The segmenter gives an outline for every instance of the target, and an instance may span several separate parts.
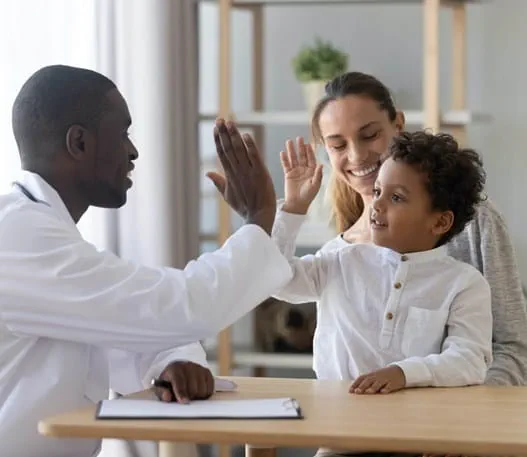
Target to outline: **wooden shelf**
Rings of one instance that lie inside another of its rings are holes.
[[[255,125],[269,126],[276,125],[309,125],[310,121],[310,116],[308,111],[267,111],[257,112],[251,112],[237,113],[233,114],[233,118],[240,127]],[[489,114],[473,112],[469,110],[452,110],[442,113],[440,118],[442,126],[446,127],[459,126],[465,126],[474,123],[489,122],[493,119]],[[414,126],[419,126],[425,124],[425,115],[424,111],[414,110],[404,110],[407,125]],[[205,121],[214,121],[217,116],[215,113],[201,113],[200,120]]]
[[[256,350],[252,348],[235,348],[232,353],[233,359],[233,365],[238,368],[249,367],[275,368],[296,369],[312,370],[312,354],[274,353],[269,353]],[[217,351],[214,348],[207,352],[207,360],[215,363]]]

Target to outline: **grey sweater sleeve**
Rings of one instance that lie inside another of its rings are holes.
[[[484,275],[491,287],[493,323],[493,351],[494,359],[487,376],[486,383],[502,385],[523,385],[527,380],[527,312],[514,251],[505,222],[491,202],[487,200],[479,205],[475,219],[458,235],[448,245],[449,254],[457,259],[473,265]]]

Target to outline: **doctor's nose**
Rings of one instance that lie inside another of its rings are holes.
[[[130,141],[129,147],[128,150],[129,159],[130,161],[134,161],[138,159],[139,154],[137,149],[134,143]]]

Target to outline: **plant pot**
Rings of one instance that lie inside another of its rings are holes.
[[[325,90],[326,80],[317,80],[315,81],[310,81],[302,83],[303,94],[307,110],[311,113],[313,112],[319,100],[325,95]]]

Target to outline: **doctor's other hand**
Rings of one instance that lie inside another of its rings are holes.
[[[354,381],[349,390],[350,393],[361,394],[375,394],[379,393],[384,394],[395,392],[405,388],[406,384],[406,378],[402,369],[398,365],[393,365],[382,369],[360,376]]]
[[[280,152],[281,163],[284,174],[285,201],[282,209],[287,212],[298,214],[306,214],[310,205],[316,196],[320,189],[322,180],[322,165],[317,163],[314,151],[310,144],[305,144],[302,137],[296,138],[296,147],[292,140],[286,141],[286,150]]]
[[[198,364],[188,361],[176,361],[169,364],[163,371],[159,377],[159,379],[170,382],[172,389],[161,387],[155,387],[155,394],[161,400],[167,402],[177,401],[179,403],[187,403],[192,400],[207,399],[214,393],[214,378],[210,370]]]
[[[223,168],[225,175],[214,172],[207,173],[207,177],[211,180],[229,205],[248,223],[258,225],[270,235],[274,221],[276,208],[276,196],[274,186],[268,170],[258,149],[250,135],[246,134],[242,136],[233,122],[218,119],[214,131],[214,137],[217,154]]]

